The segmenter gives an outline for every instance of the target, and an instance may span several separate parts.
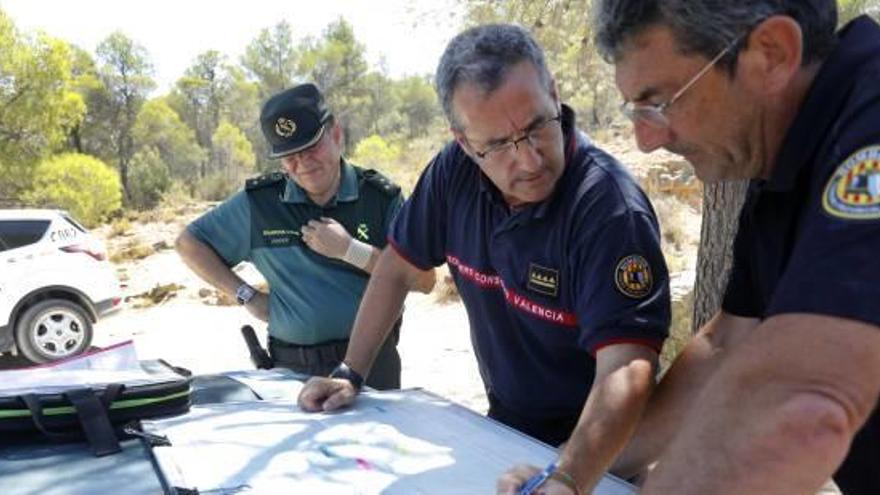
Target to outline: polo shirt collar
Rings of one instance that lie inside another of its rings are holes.
[[[801,169],[815,156],[849,95],[848,88],[850,75],[856,72],[857,67],[880,49],[880,44],[876,40],[880,39],[880,27],[869,17],[861,16],[848,24],[838,35],[838,45],[823,63],[807,95],[785,137],[770,177],[763,185],[763,189],[768,191],[783,192],[792,190]]]
[[[357,201],[359,197],[358,180],[357,175],[353,167],[343,159],[340,160],[341,174],[339,188],[336,194],[325,206],[330,207],[334,206],[339,202],[350,202]],[[285,190],[282,197],[282,201],[287,203],[302,204],[313,204],[306,191],[299,186],[296,182],[288,177],[286,180]]]
[[[563,173],[558,180],[553,192],[544,201],[530,205],[513,213],[517,215],[523,215],[523,218],[542,219],[548,215],[548,210],[552,202],[571,167],[570,162],[577,144],[577,131],[575,125],[576,116],[572,108],[565,104],[561,104],[561,111],[562,116],[561,121],[565,149],[564,154],[565,163]],[[504,207],[509,208],[500,191],[480,169],[480,193],[487,195],[491,201]],[[474,167],[479,167],[474,163]]]

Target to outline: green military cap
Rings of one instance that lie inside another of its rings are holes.
[[[269,146],[269,158],[278,158],[307,149],[319,141],[324,133],[326,122],[332,117],[322,94],[314,84],[306,83],[288,89],[274,95],[263,105],[260,118],[262,131]]]

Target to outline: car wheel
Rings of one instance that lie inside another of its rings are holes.
[[[36,304],[25,311],[16,325],[16,342],[19,349],[26,358],[35,363],[44,363],[69,357],[81,353],[90,345],[93,333],[91,321],[82,307],[70,301],[59,299],[50,299]]]

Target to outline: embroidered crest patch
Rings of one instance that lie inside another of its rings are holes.
[[[619,291],[628,297],[637,299],[642,298],[649,294],[653,286],[653,275],[649,264],[643,256],[639,255],[630,255],[621,259],[615,270],[615,282]]]
[[[880,219],[880,145],[874,145],[860,150],[848,157],[837,169],[826,186],[823,196],[823,209],[830,215],[838,218],[850,220],[873,220]]]
[[[555,298],[558,294],[559,276],[558,270],[547,268],[530,262],[527,287],[531,291]]]

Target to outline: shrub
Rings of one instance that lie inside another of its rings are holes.
[[[234,192],[242,185],[241,181],[229,177],[223,173],[215,173],[206,177],[199,182],[196,187],[197,196],[202,199],[213,201],[217,201],[224,200]]]
[[[388,142],[380,136],[376,135],[371,135],[358,143],[352,156],[352,161],[357,164],[367,167],[374,168],[381,170],[399,158],[401,154],[400,147]]]
[[[23,195],[26,202],[48,207],[57,207],[65,209],[87,226],[91,227],[95,226],[121,207],[122,201],[121,182],[117,172],[96,158],[88,155],[73,153],[67,153],[48,158],[37,166],[32,188]]]
[[[152,147],[147,147],[137,153],[133,158],[129,173],[129,187],[130,203],[132,207],[141,210],[154,208],[171,185],[170,174],[168,166],[162,159],[158,151]]]

